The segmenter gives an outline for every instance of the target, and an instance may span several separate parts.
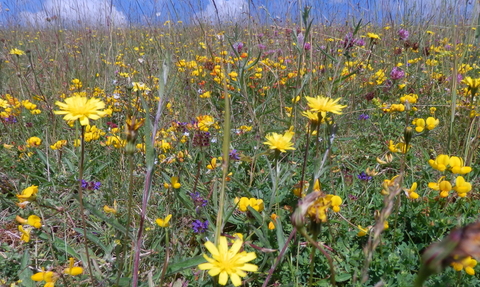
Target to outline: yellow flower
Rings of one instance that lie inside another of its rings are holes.
[[[32,275],[31,278],[31,280],[36,281],[44,281],[47,283],[43,286],[46,287],[53,287],[55,282],[56,282],[59,277],[60,276],[56,273],[52,271],[43,271]]]
[[[410,189],[403,189],[406,194],[407,197],[411,199],[417,199],[419,197],[418,193],[415,192],[417,187],[417,183],[415,182],[414,182],[411,187]]]
[[[11,49],[9,53],[9,54],[21,56],[19,55],[25,55],[25,52],[16,48],[12,49]]]
[[[465,180],[462,176],[458,176],[455,180],[455,184],[457,184],[453,188],[457,193],[459,197],[465,197],[468,192],[471,191],[472,188],[471,183],[465,181]]]
[[[370,229],[370,227],[364,228],[360,225],[357,226],[357,227],[359,230],[357,234],[357,236],[362,237],[367,235]]]
[[[158,225],[163,228],[169,227],[170,226],[169,222],[172,216],[171,214],[168,215],[164,218],[166,219],[158,218],[156,220],[157,225]]]
[[[55,114],[59,114],[66,115],[62,118],[66,121],[75,121],[79,118],[81,126],[85,126],[89,124],[89,119],[96,120],[106,115],[106,112],[100,110],[105,108],[105,103],[99,99],[93,98],[88,99],[85,97],[79,95],[75,95],[75,96],[65,99],[65,103],[57,101],[55,104],[62,110],[60,111],[54,111]]]
[[[264,203],[262,199],[250,198],[250,199],[246,197],[239,198],[241,199],[235,198],[235,199],[234,203],[237,204],[238,202],[238,209],[243,212],[247,212],[248,210],[248,206],[250,206],[254,209],[259,212],[262,212],[264,209]]]
[[[461,260],[452,262],[451,265],[454,269],[454,270],[458,271],[465,270],[465,272],[469,275],[475,275],[475,271],[473,268],[477,265],[477,261],[470,256],[467,257]]]
[[[415,130],[415,131],[419,133],[423,131],[425,128],[425,124],[426,124],[424,119],[420,118],[416,119],[414,119],[412,123],[415,125],[416,125]]]
[[[103,207],[105,213],[109,213],[116,214],[117,212],[117,204],[116,200],[114,200],[114,204],[113,208],[110,207],[106,205],[105,204],[104,209]]]
[[[429,164],[432,168],[442,172],[446,170],[448,165],[449,165],[450,159],[451,158],[447,155],[441,154],[442,155],[438,155],[435,160],[430,159],[428,162]]]
[[[309,206],[307,212],[311,219],[317,222],[327,222],[327,212],[330,207],[335,212],[340,212],[340,206],[343,200],[338,196],[329,194],[325,195],[318,196],[316,200]],[[320,194],[322,193],[318,191],[313,191]]]
[[[459,157],[453,156],[451,156],[449,162],[449,164],[451,168],[452,173],[457,174],[466,174],[470,172],[471,172],[472,168],[467,166],[464,166],[463,159]]]
[[[33,185],[23,190],[21,194],[17,195],[16,195],[20,202],[28,201],[32,201],[35,200],[37,192],[38,192],[38,186]]]
[[[213,157],[215,158],[212,158],[210,163],[207,165],[207,169],[213,170],[214,169],[218,166],[217,163],[217,158]]]
[[[64,269],[63,273],[66,274],[73,276],[75,276],[79,275],[83,273],[83,268],[81,267],[75,267],[74,264],[74,258],[70,258],[69,261],[69,267]]]
[[[41,228],[42,225],[40,217],[39,217],[35,215],[30,215],[27,220],[17,215],[16,217],[16,221],[23,225],[26,224],[27,224],[36,228]]]
[[[321,112],[330,112],[336,114],[342,114],[341,110],[348,106],[338,104],[338,103],[341,99],[342,98],[338,98],[334,100],[331,98],[321,96],[313,97],[307,97],[309,96],[305,97],[308,103],[308,105],[312,111]]]
[[[293,137],[294,133],[295,132],[288,130],[290,131],[286,131],[283,135],[276,133],[271,133],[267,135],[266,136],[267,141],[263,143],[270,146],[269,148],[275,150],[277,150],[281,152],[285,152],[288,150],[295,150],[291,141]]]
[[[39,137],[33,136],[35,137],[31,137],[26,141],[27,147],[36,147],[41,145],[42,141]]]
[[[439,120],[432,117],[428,117],[426,120],[426,127],[428,130],[432,130],[433,129],[439,125]]]
[[[240,239],[235,240],[230,250],[228,248],[228,242],[226,237],[222,236],[219,239],[219,245],[215,246],[212,242],[208,241],[204,245],[212,255],[212,259],[204,254],[203,256],[208,262],[197,265],[200,270],[209,270],[208,274],[213,277],[219,275],[218,281],[220,285],[226,285],[229,277],[234,286],[240,286],[242,283],[241,277],[245,277],[247,275],[245,271],[255,272],[259,269],[257,265],[246,263],[256,258],[256,254],[252,252],[247,253],[246,251],[239,252],[244,242]]]
[[[279,216],[274,213],[272,213],[272,215],[270,217],[272,221],[270,222],[268,226],[269,230],[271,230],[275,229],[276,221]]]
[[[18,229],[21,233],[21,240],[28,243],[30,239],[30,233],[31,229],[29,228],[24,229],[22,225],[20,225],[19,224]]]
[[[440,191],[440,197],[444,198],[448,196],[449,192],[452,190],[452,186],[450,182],[449,181],[445,181],[445,176],[442,176],[437,183],[432,182],[428,183],[428,187],[435,190]]]
[[[475,94],[478,89],[480,86],[480,78],[472,79],[471,77],[467,77],[461,81],[463,83],[467,85],[468,86],[468,90],[470,90],[472,94]]]
[[[171,184],[174,189],[178,189],[182,186],[181,185],[179,182],[179,178],[175,176],[171,177]]]
[[[396,184],[396,179],[397,179],[399,175],[397,175],[389,179],[385,179],[382,184],[382,189],[381,194],[384,195],[388,195],[390,192],[390,188],[395,186]]]
[[[380,39],[379,35],[374,33],[367,33],[367,37],[371,39]]]
[[[53,150],[58,150],[62,148],[67,145],[67,140],[60,140],[58,141],[52,145],[50,145],[50,148]]]

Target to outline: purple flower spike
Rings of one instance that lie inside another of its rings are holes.
[[[199,220],[196,220],[192,222],[192,228],[195,233],[203,233],[208,229],[209,223],[207,219],[205,222],[203,222]]]

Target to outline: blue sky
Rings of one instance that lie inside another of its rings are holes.
[[[312,16],[318,22],[327,24],[336,23],[345,23],[346,20],[355,22],[362,17],[364,22],[379,22],[390,19],[398,23],[405,21],[418,21],[422,18],[430,19],[440,8],[446,8],[456,12],[459,17],[470,18],[473,14],[473,6],[467,3],[476,1],[456,0],[0,0],[0,25],[4,26],[30,23],[36,26],[45,26],[64,21],[60,23],[78,23],[89,25],[110,23],[115,22],[118,26],[141,25],[157,25],[169,20],[176,21],[180,20],[187,24],[193,23],[195,19],[203,19],[207,21],[238,22],[244,21],[247,15],[251,15],[251,19],[264,24],[283,24],[288,18],[296,22],[298,18],[298,5],[309,5],[313,7]],[[440,20],[444,15],[438,15]],[[47,17],[51,22],[46,21]]]

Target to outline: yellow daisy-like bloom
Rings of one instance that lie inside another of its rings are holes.
[[[85,97],[79,95],[75,95],[75,96],[65,99],[65,103],[57,101],[55,104],[62,110],[60,111],[54,111],[55,114],[64,115],[63,119],[68,122],[77,120],[80,120],[80,125],[85,126],[89,124],[89,119],[96,120],[108,114],[106,112],[101,110],[105,108],[105,103],[99,99],[93,98],[88,99]]]
[[[380,39],[380,36],[378,34],[372,33],[368,32],[370,33],[367,33],[367,37],[371,39]]]
[[[467,85],[469,90],[471,90],[473,95],[477,91],[480,86],[480,78],[478,78],[474,79],[470,77],[467,77],[461,81],[463,83]]]
[[[157,225],[158,225],[163,228],[169,227],[170,226],[169,222],[172,216],[171,214],[168,215],[164,218],[166,219],[157,218],[156,221]]]
[[[295,150],[291,141],[293,137],[294,133],[293,131],[288,131],[283,134],[283,135],[276,133],[271,133],[267,135],[266,136],[267,141],[263,144],[269,145],[271,149],[275,150],[279,150],[281,152],[285,152],[288,150]]]
[[[338,104],[338,103],[341,99],[342,98],[338,98],[334,100],[331,98],[321,96],[313,97],[307,97],[309,96],[305,97],[308,103],[308,105],[312,111],[321,112],[330,112],[336,114],[342,114],[341,110],[348,106]]]
[[[14,48],[10,50],[9,54],[21,56],[19,55],[25,55],[25,52],[22,50],[15,48]]]
[[[215,276],[219,275],[218,281],[220,285],[226,285],[229,277],[230,278],[234,286],[240,286],[242,283],[241,277],[245,277],[247,275],[245,271],[254,272],[258,271],[258,266],[246,262],[256,259],[256,255],[253,251],[248,253],[245,251],[239,252],[244,242],[240,239],[235,240],[230,250],[228,248],[228,242],[226,237],[222,236],[219,239],[219,245],[215,246],[211,241],[205,242],[205,246],[212,255],[212,259],[204,254],[203,256],[209,262],[200,264],[198,266],[200,270],[209,270],[208,273],[211,276]]]

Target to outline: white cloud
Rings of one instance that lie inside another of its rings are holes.
[[[62,25],[71,26],[79,25],[96,26],[103,26],[108,25],[119,26],[123,26],[127,25],[127,21],[126,17],[122,12],[117,10],[115,6],[110,6],[109,0],[46,0],[41,11],[33,13],[24,11],[20,13],[20,17],[24,23],[24,24],[36,26],[45,26],[49,23],[57,23],[59,20]]]
[[[209,21],[217,21],[219,18],[221,22],[229,21],[238,21],[242,19],[247,17],[248,11],[248,5],[247,0],[210,0],[206,8],[199,13],[202,20]]]

